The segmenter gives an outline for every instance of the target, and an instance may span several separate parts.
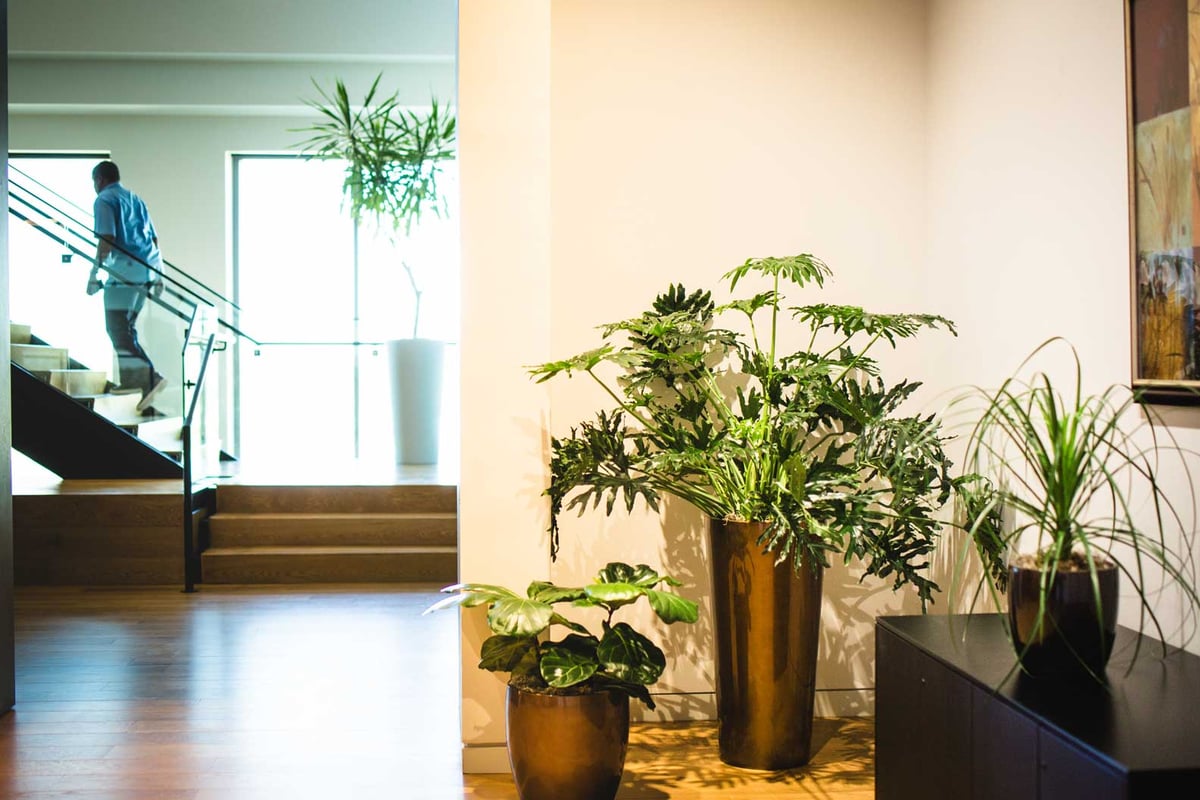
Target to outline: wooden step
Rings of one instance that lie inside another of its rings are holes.
[[[104,392],[108,384],[107,373],[96,370],[74,369],[53,369],[48,372],[47,381],[50,385],[71,396],[92,396]]]
[[[18,494],[13,497],[13,542],[14,582],[19,585],[105,585],[176,584],[183,581],[181,531],[182,509],[182,481],[146,481],[147,489],[128,488],[137,482],[76,481],[60,484],[57,491],[38,494]]]
[[[27,344],[31,342],[32,337],[31,326],[17,323],[10,322],[10,344]]]
[[[67,369],[69,365],[69,357],[67,349],[45,345],[22,343],[12,343],[10,347],[10,359],[16,364],[32,372],[42,372]]]
[[[342,514],[415,513],[455,513],[457,509],[456,486],[435,485],[337,486],[261,486],[234,484],[224,484],[217,489],[217,511],[223,513],[319,513]]]
[[[456,515],[452,513],[340,514],[256,514],[219,512],[208,519],[212,547],[279,546],[455,546],[457,539]]]
[[[77,397],[77,399],[86,400],[93,411],[113,421],[122,420],[131,420],[140,416],[136,407],[141,398],[141,391],[133,393],[116,394],[106,393],[88,397]]]
[[[455,582],[457,573],[457,548],[438,546],[408,547],[325,547],[260,547],[210,548],[202,554],[202,581],[207,584],[257,584],[375,582],[414,582],[442,584]]]

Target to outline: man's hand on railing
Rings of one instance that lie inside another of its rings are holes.
[[[150,292],[154,298],[160,298],[164,289],[164,283],[161,279],[151,282],[150,287]]]
[[[93,268],[90,273],[86,289],[86,293],[90,296],[96,294],[102,289],[104,285],[99,278],[97,269]]]

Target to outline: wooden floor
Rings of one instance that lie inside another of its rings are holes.
[[[456,614],[419,614],[434,598],[433,587],[356,586],[334,587],[208,587],[191,596],[172,588],[110,589],[47,588],[17,589],[17,709],[0,720],[0,797],[17,799],[208,800],[275,799],[388,800],[516,799],[509,776],[461,776]],[[786,773],[760,773],[727,768],[716,759],[715,727],[709,723],[635,725],[620,798],[831,798],[842,800],[873,798],[873,732],[870,720],[818,720],[815,737],[820,749],[808,768]]]

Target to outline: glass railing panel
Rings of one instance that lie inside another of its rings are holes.
[[[239,347],[239,379],[236,403],[240,410],[236,454],[243,464],[255,471],[273,465],[285,467],[307,464],[336,463],[351,460],[355,457],[354,347],[337,345],[254,345],[243,340]]]
[[[320,471],[351,463],[372,469],[371,474],[385,474],[397,464],[393,424],[391,375],[385,343],[243,344],[239,349],[237,404],[240,408],[240,432],[236,451],[245,468],[255,472],[287,471],[297,465],[307,465]],[[458,438],[458,349],[450,344],[445,348],[437,475],[451,481],[457,478]]]
[[[31,164],[25,164],[26,169],[10,161],[9,169],[10,203],[14,209],[27,213],[32,210],[36,216],[50,220],[55,229],[59,230],[68,245],[81,248],[90,255],[95,250],[95,240],[92,234],[93,226],[92,207],[80,205],[77,194],[74,200],[58,192],[55,188],[39,178]],[[229,297],[165,258],[159,268],[167,283],[190,302],[210,305],[217,309],[219,320],[232,321],[237,307]],[[89,178],[84,184],[91,186]]]
[[[191,472],[194,482],[202,482],[224,475],[226,471],[222,458],[225,442],[221,414],[223,388],[228,367],[226,355],[230,338],[217,323],[211,309],[202,308],[189,332],[189,337],[182,354],[184,379],[183,415],[185,420],[190,422],[191,449]]]

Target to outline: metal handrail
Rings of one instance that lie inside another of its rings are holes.
[[[118,245],[112,246],[144,265],[164,279],[164,290],[188,304],[194,309],[200,304],[215,308],[214,303],[191,288],[180,283],[174,277],[130,254]],[[55,229],[16,209],[10,203],[9,213],[88,262],[108,272],[107,268],[102,264],[97,265],[94,257],[69,241]],[[255,344],[259,344],[258,340],[218,316],[216,320],[217,324]],[[39,208],[25,198],[16,194],[10,188],[9,197],[35,214],[39,213]],[[74,229],[58,221],[58,228],[92,245],[96,240],[84,236]],[[185,321],[190,321],[189,317],[151,294],[151,298],[159,305],[167,309]],[[195,283],[201,283],[181,270],[175,269]],[[29,193],[36,198],[37,194]]]
[[[183,466],[184,514],[183,539],[184,571],[185,580],[184,593],[194,593],[198,569],[197,555],[195,551],[195,538],[192,477],[191,428],[192,422],[203,387],[209,360],[214,350],[216,334],[210,334],[207,339],[189,407],[185,415],[181,431]]]

